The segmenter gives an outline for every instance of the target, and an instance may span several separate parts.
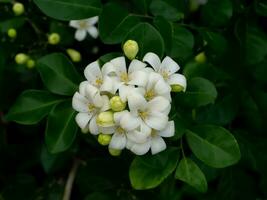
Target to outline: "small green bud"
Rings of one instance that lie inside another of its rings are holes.
[[[179,92],[184,91],[184,87],[180,85],[176,84],[175,85],[171,85],[171,91],[174,92]]]
[[[196,57],[195,55],[195,61],[199,63],[205,63],[206,61],[206,57],[205,52],[203,52],[199,53]]]
[[[66,50],[67,53],[73,62],[80,62],[81,60],[81,56],[80,52],[79,52],[76,50],[70,48]]]
[[[126,102],[123,102],[119,96],[115,96],[111,98],[110,101],[110,105],[112,110],[118,112],[124,110],[126,106]]]
[[[113,156],[119,156],[121,154],[121,150],[115,149],[113,149],[109,148],[109,153]]]
[[[16,55],[15,58],[15,62],[18,64],[25,64],[29,58],[27,55],[23,53],[20,53]]]
[[[103,134],[99,134],[98,139],[99,144],[103,145],[104,146],[108,145],[110,142],[112,137],[110,136],[112,135]]]
[[[24,5],[21,3],[17,2],[13,5],[12,9],[15,15],[18,15],[16,16],[23,14],[24,12]]]
[[[33,59],[29,59],[26,63],[27,68],[31,69],[35,67],[35,61]]]
[[[109,127],[114,125],[114,121],[113,112],[109,111],[105,111],[107,112],[101,112],[97,117],[96,121],[99,126],[105,127]]]
[[[133,60],[136,56],[139,50],[138,43],[136,41],[132,40],[128,40],[124,43],[123,48],[124,53],[128,59]]]
[[[60,39],[60,35],[57,33],[53,33],[49,35],[48,38],[48,43],[52,45],[55,45],[59,43],[61,38]]]
[[[10,38],[15,38],[17,36],[17,32],[14,28],[10,28],[12,29],[9,29],[7,33]]]

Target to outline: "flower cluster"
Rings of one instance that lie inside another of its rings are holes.
[[[166,148],[166,144],[162,137],[170,137],[174,135],[174,121],[169,121],[168,115],[171,108],[171,90],[181,91],[185,91],[186,87],[186,79],[182,74],[178,74],[179,65],[169,57],[165,57],[162,62],[156,54],[149,52],[144,56],[143,61],[132,59],[127,70],[125,57],[117,57],[104,64],[101,69],[98,61],[91,63],[85,68],[84,73],[87,80],[81,83],[79,87],[79,91],[74,94],[72,102],[73,108],[79,112],[75,118],[77,123],[83,132],[89,132],[94,135],[98,135],[98,141],[104,145],[109,145],[109,149],[119,151],[126,148],[138,155],[142,155],[146,153],[151,149],[152,155],[162,151]]]

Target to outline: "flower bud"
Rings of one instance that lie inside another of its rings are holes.
[[[109,127],[114,125],[114,121],[113,112],[109,111],[105,111],[107,112],[101,112],[97,117],[96,121],[99,126],[105,127]]]
[[[15,58],[15,62],[18,64],[25,64],[27,62],[28,58],[28,56],[27,55],[23,53],[20,53],[16,55]]]
[[[35,61],[33,59],[29,59],[26,63],[27,68],[31,69],[35,67]]]
[[[119,156],[121,154],[121,150],[115,149],[113,149],[109,148],[109,153],[113,156]]]
[[[80,62],[81,60],[81,56],[80,52],[79,52],[76,50],[70,48],[66,50],[67,53],[73,62]]]
[[[195,55],[195,61],[199,63],[205,63],[206,61],[206,57],[205,52],[203,52],[199,53],[196,57]]]
[[[122,101],[120,97],[119,96],[115,96],[111,98],[110,101],[110,105],[112,110],[118,112],[124,110],[126,106],[126,103]]]
[[[53,33],[49,35],[48,38],[48,43],[52,45],[55,45],[59,43],[60,41],[60,35],[57,33]]]
[[[16,16],[23,14],[24,12],[24,5],[21,3],[18,2],[14,4],[12,8],[13,11],[15,15],[18,15]]]
[[[103,134],[99,134],[98,139],[99,144],[100,144],[104,146],[108,145],[110,143],[111,139],[111,135]]]
[[[17,33],[15,29],[14,28],[10,28],[12,29],[9,29],[7,33],[10,38],[15,38],[17,35]]]
[[[180,85],[176,84],[172,85],[171,86],[171,91],[174,92],[179,92],[184,91],[184,87]]]
[[[139,50],[138,43],[136,41],[132,40],[128,40],[124,43],[123,48],[124,53],[128,59],[133,60],[136,56]]]

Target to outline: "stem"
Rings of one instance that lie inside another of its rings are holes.
[[[180,145],[182,153],[183,158],[186,158],[185,155],[183,147],[183,142],[181,137],[180,141]]]
[[[76,176],[77,171],[80,164],[81,163],[80,160],[76,159],[75,159],[73,163],[72,167],[69,173],[67,181],[65,187],[64,191],[63,198],[62,200],[70,200],[72,189],[74,181],[74,180]]]
[[[153,17],[148,15],[136,14],[132,13],[129,15],[133,16],[140,17],[144,18],[153,19]]]

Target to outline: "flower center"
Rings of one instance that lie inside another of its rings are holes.
[[[120,79],[122,82],[126,82],[126,84],[129,80],[128,74],[125,72],[121,72],[120,75]]]
[[[89,111],[92,112],[96,109],[95,108],[94,104],[90,103],[89,102],[88,107]]]
[[[79,25],[81,29],[84,29],[88,28],[87,22],[85,21],[81,21],[80,20]]]
[[[118,132],[116,133],[123,134],[125,133],[124,129],[119,126],[116,130]]]
[[[98,87],[102,85],[103,81],[100,77],[97,77],[95,81],[96,86],[98,86]]]
[[[151,100],[155,97],[155,93],[154,90],[148,90],[147,92],[146,90],[145,96],[144,94],[145,99],[149,101],[150,100]]]
[[[154,129],[152,129],[151,133],[151,137],[154,137],[158,135],[156,130]]]
[[[146,111],[139,111],[138,114],[141,118],[143,120],[145,120],[148,116],[148,112]]]
[[[160,73],[164,79],[164,80],[168,80],[169,76],[169,74],[166,70],[162,70]]]

